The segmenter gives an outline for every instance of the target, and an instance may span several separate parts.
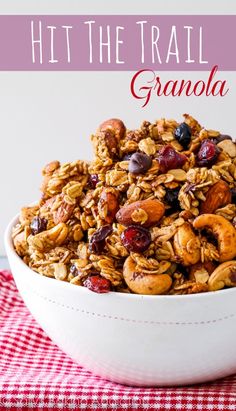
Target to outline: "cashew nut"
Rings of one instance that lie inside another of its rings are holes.
[[[232,224],[228,220],[223,217],[219,215],[209,214],[203,214],[194,219],[193,226],[197,229],[206,228],[210,228],[215,236],[217,237],[218,243],[219,254],[220,256],[219,261],[222,262],[227,261],[233,259],[236,255],[236,231]]]
[[[66,239],[69,232],[68,226],[64,223],[60,223],[48,230],[41,232],[37,235],[31,236],[28,237],[28,241],[29,245],[36,249],[40,251],[47,251],[57,246],[60,246],[65,240]]]
[[[230,286],[228,287],[236,286],[236,261],[234,260],[232,261],[228,261],[221,264],[214,270],[210,277],[208,282],[209,288],[210,291],[214,291],[222,289],[225,286]]]
[[[141,272],[136,272],[136,264],[134,260],[129,256],[126,260],[124,264],[124,268],[123,273],[125,281],[130,289],[132,291],[137,294],[152,295],[163,294],[167,293],[170,288],[172,284],[172,278],[167,274],[145,274]]]
[[[196,264],[200,259],[200,243],[198,238],[193,231],[190,224],[186,222],[179,227],[174,237],[174,246],[175,252],[180,259],[182,264],[185,266]]]

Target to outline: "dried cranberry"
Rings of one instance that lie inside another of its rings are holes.
[[[90,188],[95,189],[97,184],[98,184],[99,181],[98,176],[97,174],[91,174],[89,177],[88,184]]]
[[[231,281],[234,283],[236,283],[236,271],[232,271],[234,272],[231,272],[229,276]]]
[[[175,137],[177,141],[181,144],[184,149],[187,149],[191,140],[191,130],[189,126],[185,123],[182,123],[176,128],[175,133]]]
[[[209,139],[205,139],[202,143],[199,151],[197,155],[197,162],[199,166],[209,167],[213,165],[216,161],[220,151],[218,147],[210,140]]]
[[[233,188],[229,191],[231,191],[232,197],[232,203],[235,204],[236,204],[236,188]]]
[[[159,163],[161,172],[164,173],[171,169],[181,168],[185,163],[187,159],[187,157],[186,156],[182,154],[177,152],[171,145],[166,145],[159,151],[157,159]]]
[[[129,172],[135,174],[145,173],[151,166],[152,164],[152,158],[144,153],[135,152],[137,153],[132,154],[132,155],[129,162]]]
[[[37,216],[33,218],[30,225],[31,231],[32,234],[35,235],[41,232],[46,230],[47,228],[47,224],[48,222],[46,218],[42,218],[38,216]]]
[[[178,200],[178,196],[179,194],[180,188],[177,188],[173,189],[166,189],[166,193],[164,199],[164,200],[167,204],[171,206],[171,212],[174,211],[176,211],[180,209],[180,205]]]
[[[94,232],[90,239],[89,246],[90,251],[96,254],[97,254],[101,253],[104,249],[105,245],[105,238],[111,234],[113,230],[111,225],[105,225],[103,226]]]
[[[150,232],[146,228],[139,226],[134,225],[136,226],[131,225],[122,232],[121,236],[121,240],[123,244],[127,249],[128,251],[132,252],[136,252],[140,253],[146,250],[149,246],[151,242],[151,237]]]
[[[111,289],[111,282],[107,279],[104,278],[98,274],[99,275],[90,275],[82,284],[90,290],[97,293],[106,293],[110,291]]]

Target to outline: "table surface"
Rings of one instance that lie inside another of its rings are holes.
[[[0,411],[9,408],[13,411],[34,410],[49,410],[54,409],[54,411],[70,409],[101,410],[137,410],[184,411],[192,410],[205,411],[236,410],[236,376],[230,377],[210,383],[184,387],[154,388],[130,387],[117,384],[107,381],[91,373],[74,362],[66,355],[50,340],[31,315],[20,296],[15,285],[11,272],[0,270],[0,398]],[[8,263],[1,258],[1,265],[5,268]]]

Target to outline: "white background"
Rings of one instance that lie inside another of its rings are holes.
[[[236,88],[235,83],[235,73],[224,73],[231,91],[225,98],[195,98],[187,97],[153,99],[146,108],[142,109],[140,103],[131,96],[129,88],[132,72],[125,72],[0,72],[0,130],[1,146],[0,155],[1,197],[0,220],[0,254],[4,255],[3,232],[6,225],[12,216],[17,213],[20,207],[39,198],[40,172],[43,165],[51,160],[70,161],[77,158],[91,159],[92,154],[89,136],[104,119],[111,117],[121,117],[129,128],[137,127],[144,118],[152,121],[160,117],[173,117],[180,120],[183,113],[189,113],[197,117],[201,124],[209,128],[218,129],[225,133],[236,136],[235,115]],[[0,14],[166,14],[236,14],[236,2],[232,0],[225,1],[207,0],[160,0],[135,0],[103,1],[29,0],[0,1]],[[193,80],[199,78],[199,73],[178,73],[179,78],[191,77]],[[173,73],[161,73],[162,80],[170,78]],[[202,77],[206,78],[206,73]]]

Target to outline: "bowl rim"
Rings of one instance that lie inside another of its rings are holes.
[[[148,295],[129,293],[123,293],[115,291],[111,291],[102,295],[109,296],[116,296],[123,299],[136,300],[158,300],[156,301],[165,300],[175,301],[178,300],[203,300],[207,298],[216,298],[216,296],[236,293],[236,287],[230,287],[228,288],[210,292],[198,293],[194,294],[174,295]],[[12,239],[11,235],[12,229],[19,221],[19,213],[11,219],[6,228],[4,234],[4,243],[7,255],[12,254],[21,266],[31,275],[36,276],[43,281],[55,281],[55,279],[53,278],[41,275],[29,267],[21,258],[16,252],[14,248]],[[56,281],[57,286],[67,288],[73,287],[75,290],[76,288],[81,292],[91,294],[91,291],[84,287],[75,287],[75,285],[65,281]]]

